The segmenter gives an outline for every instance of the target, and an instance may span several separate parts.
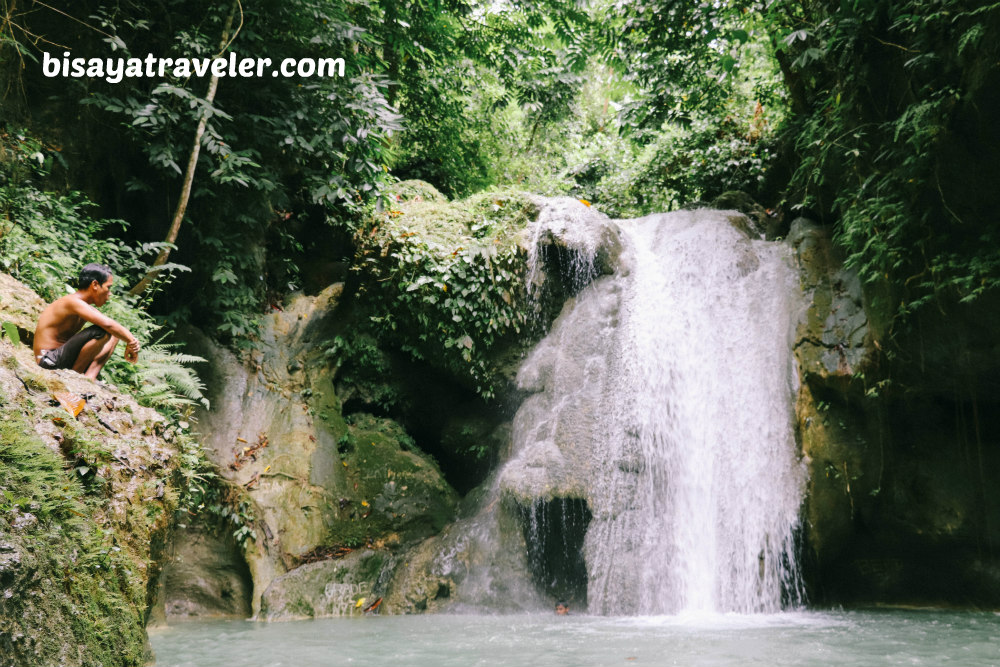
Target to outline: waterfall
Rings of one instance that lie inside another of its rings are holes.
[[[735,213],[701,210],[649,216],[638,220],[596,222],[589,211],[578,221],[575,236],[607,237],[610,228],[622,241],[617,275],[598,278],[572,298],[550,332],[523,364],[517,380],[530,393],[515,417],[512,457],[499,474],[499,488],[525,508],[563,498],[585,502],[590,519],[583,542],[588,609],[599,614],[666,614],[696,612],[773,612],[801,602],[801,584],[795,561],[795,542],[806,473],[794,440],[792,405],[795,378],[790,341],[798,307],[796,279],[783,245],[751,239],[732,224]],[[593,253],[594,242],[576,245]]]

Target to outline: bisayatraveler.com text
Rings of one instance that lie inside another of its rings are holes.
[[[206,76],[242,78],[264,77],[269,73],[273,77],[343,77],[345,72],[345,62],[343,58],[286,58],[275,64],[271,58],[240,57],[232,51],[226,57],[178,58],[165,58],[148,54],[143,58],[132,57],[126,58],[71,57],[71,53],[66,51],[60,59],[43,51],[42,70],[45,77],[59,77],[103,79],[112,84],[118,83],[127,78],[187,78],[191,76],[202,77]]]

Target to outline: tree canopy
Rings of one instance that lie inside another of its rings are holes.
[[[209,4],[180,0],[145,3],[111,0],[45,3],[34,0],[1,0],[0,5],[0,77],[3,84],[3,133],[37,144],[40,168],[32,177],[7,159],[6,184],[29,177],[45,190],[76,191],[96,205],[95,216],[123,221],[96,233],[131,244],[144,253],[126,278],[136,284],[153,255],[177,246],[146,298],[155,313],[173,320],[190,318],[237,342],[253,338],[255,315],[289,291],[343,275],[356,250],[352,236],[378,207],[387,184],[419,177],[453,198],[501,187],[577,196],[616,216],[680,207],[739,188],[787,219],[803,211],[832,225],[850,261],[868,284],[881,284],[890,311],[902,316],[931,303],[970,300],[995,289],[1000,278],[1000,232],[993,220],[996,132],[999,4],[953,0],[758,3],[597,0],[585,5],[567,0],[485,3],[462,0],[264,0]],[[112,83],[98,77],[45,77],[41,61],[67,52],[85,58],[201,57],[344,58],[345,76],[153,76]],[[25,206],[11,190],[3,205],[8,221]],[[176,239],[166,232],[181,211]],[[192,162],[189,202],[183,189]],[[172,279],[173,290],[155,289]]]

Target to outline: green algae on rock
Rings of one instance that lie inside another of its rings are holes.
[[[0,340],[0,561],[0,652],[15,665],[122,666],[142,665],[149,659],[144,627],[149,598],[178,496],[178,451],[159,436],[166,421],[153,410],[70,371],[42,371],[34,365],[29,348]],[[66,391],[87,396],[87,406],[76,421],[63,408],[50,406],[51,392]]]
[[[525,228],[538,217],[539,207],[534,195],[512,191],[479,194],[454,203],[435,198],[390,198],[389,205],[355,234],[357,250],[353,269],[363,278],[358,293],[364,299],[371,321],[379,337],[460,378],[486,398],[494,396],[502,373],[499,362],[491,356],[500,343],[520,334],[532,325],[533,305],[529,302],[525,282],[527,250],[522,246]]]

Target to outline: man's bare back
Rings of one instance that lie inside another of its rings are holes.
[[[139,343],[126,328],[100,312],[97,308],[104,305],[108,300],[113,279],[109,268],[101,265],[89,264],[81,271],[77,292],[57,299],[41,313],[35,333],[33,349],[37,363],[46,369],[69,368],[95,379],[111,355],[119,339],[127,341],[125,359],[135,362],[139,348]],[[93,326],[80,330],[88,321]]]

